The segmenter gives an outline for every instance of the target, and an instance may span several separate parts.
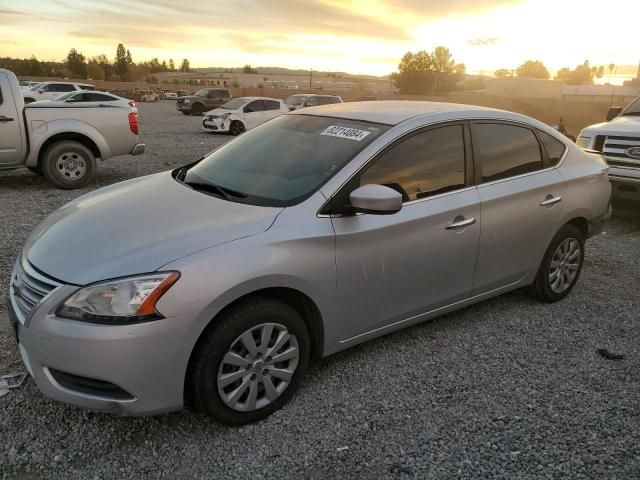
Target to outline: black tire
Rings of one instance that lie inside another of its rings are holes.
[[[584,246],[585,242],[583,234],[578,228],[572,225],[564,225],[553,239],[548,247],[534,281],[530,288],[530,293],[538,300],[549,303],[556,302],[566,297],[573,289],[579,278],[584,261]],[[580,250],[576,273],[570,282],[565,282],[568,286],[562,291],[554,291],[550,278],[554,257],[558,251],[559,247],[570,240],[575,240],[579,246]]]
[[[194,104],[191,109],[191,114],[194,116],[202,116],[204,112],[204,106],[201,104]]]
[[[27,167],[31,172],[37,175],[43,175],[43,173],[40,167],[38,166],[36,167]]]
[[[291,397],[300,384],[308,365],[311,347],[310,339],[305,323],[296,310],[288,305],[270,297],[253,297],[228,309],[205,334],[199,342],[192,359],[186,394],[191,404],[197,409],[225,424],[242,425],[262,420],[283,406]],[[218,374],[221,368],[221,362],[234,343],[242,334],[255,327],[269,323],[282,325],[296,339],[299,353],[297,366],[286,389],[274,400],[264,407],[251,411],[239,411],[228,406],[223,400],[218,389]]]
[[[182,112],[185,116],[189,116],[191,115],[191,111],[182,111]]]
[[[95,176],[97,167],[95,158],[92,152],[85,146],[79,142],[67,140],[62,140],[51,145],[47,148],[42,157],[41,164],[42,172],[45,178],[48,182],[61,189],[75,189],[85,187]],[[72,168],[74,164],[79,165],[82,161],[84,168],[79,167],[75,170]],[[70,173],[69,174],[69,170],[74,170]]]
[[[232,135],[237,136],[245,132],[245,127],[243,123],[237,120],[235,120],[231,122],[229,129],[229,133]]]

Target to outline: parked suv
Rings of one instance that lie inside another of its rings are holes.
[[[371,339],[527,285],[535,297],[547,303],[564,299],[576,285],[584,262],[585,240],[597,232],[609,214],[610,184],[602,157],[585,152],[550,127],[523,115],[479,107],[421,102],[366,102],[322,107],[284,114],[246,133],[199,160],[176,169],[115,184],[72,201],[46,218],[26,240],[11,277],[9,313],[25,366],[45,396],[79,406],[123,414],[149,414],[181,409],[187,396],[191,404],[225,423],[241,424],[260,420],[284,405],[301,382],[311,356],[326,356]],[[345,398],[359,394],[349,385],[344,385]]]
[[[288,106],[290,110],[295,110],[303,108],[330,104],[343,103],[342,98],[336,95],[301,94],[297,94],[289,97],[285,100],[285,104]]]
[[[44,82],[33,85],[30,89],[22,91],[25,105],[40,100],[52,100],[66,93],[76,91],[95,90],[95,86],[90,84],[63,82]]]
[[[589,126],[582,131],[577,139],[577,143],[580,147],[597,151],[602,153],[610,167],[609,177],[613,185],[614,196],[624,197],[628,196],[637,199],[640,192],[640,96],[625,108],[615,107],[610,108],[607,117],[607,122]]]
[[[199,91],[194,95],[184,96],[177,99],[177,109],[186,115],[191,115],[200,116],[206,111],[217,108],[228,102],[232,97],[231,92],[227,89],[214,88],[216,89],[203,89]]]

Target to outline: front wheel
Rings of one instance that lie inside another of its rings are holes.
[[[194,116],[202,116],[204,112],[204,107],[200,104],[196,104],[192,106],[191,113]]]
[[[550,303],[558,301],[566,297],[573,289],[580,275],[584,259],[584,237],[581,231],[573,225],[565,225],[555,236],[548,248],[531,289],[533,296],[542,301]]]
[[[225,424],[240,425],[260,421],[283,406],[298,387],[307,367],[310,355],[310,339],[304,322],[296,310],[280,301],[267,297],[258,297],[246,301],[228,310],[205,335],[194,355],[190,380],[190,397],[197,408]]]
[[[65,141],[64,140],[55,143],[48,147],[44,153],[41,163],[42,172],[47,181],[59,188],[64,189],[72,189],[81,188],[87,185],[95,176],[97,167],[95,158],[92,152],[84,145],[75,141]]]
[[[243,123],[237,120],[233,120],[235,121],[232,121],[230,127],[229,126],[229,131],[232,135],[237,136],[241,134],[245,131],[245,127]]]

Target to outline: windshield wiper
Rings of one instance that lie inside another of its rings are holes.
[[[232,197],[241,198],[246,198],[248,195],[222,186],[211,183],[203,182],[183,181],[184,184],[196,190],[202,191],[204,192],[215,193],[221,196],[228,201],[233,201]]]

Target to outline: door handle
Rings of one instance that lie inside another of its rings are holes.
[[[563,197],[559,196],[547,195],[544,201],[540,203],[540,206],[550,206],[555,204],[561,202],[562,198]]]
[[[454,219],[453,223],[452,223],[446,227],[445,228],[445,229],[450,230],[457,229],[469,226],[473,224],[475,224],[476,220],[475,218],[471,218],[467,219],[463,217],[459,216]]]
[[[4,116],[0,116],[0,122],[4,123],[6,122],[10,122],[15,121],[13,120],[15,119]]]

